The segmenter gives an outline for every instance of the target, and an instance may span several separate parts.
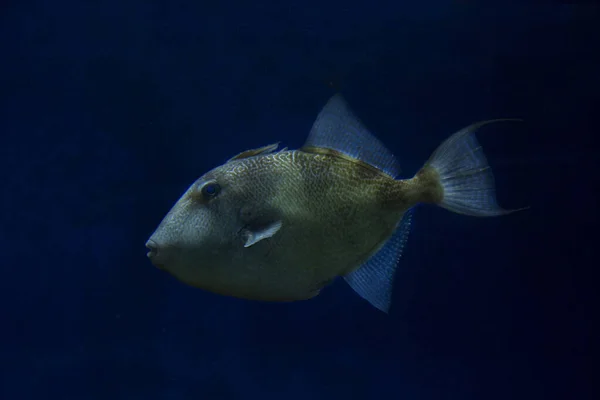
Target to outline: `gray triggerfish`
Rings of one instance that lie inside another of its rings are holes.
[[[168,213],[146,243],[149,258],[156,267],[165,270],[186,284],[215,293],[247,299],[282,302],[309,299],[317,296],[324,287],[338,277],[343,277],[353,290],[378,309],[387,312],[390,306],[394,274],[410,231],[412,208],[419,203],[430,203],[454,212],[472,216],[499,216],[515,211],[501,208],[496,202],[493,176],[474,134],[477,129],[490,121],[476,123],[457,132],[441,144],[415,176],[409,179],[398,179],[399,165],[392,153],[372,135],[352,112],[341,95],[337,94],[330,99],[318,116],[303,147],[297,150],[280,149],[275,144],[242,152],[197,179],[185,192]]]

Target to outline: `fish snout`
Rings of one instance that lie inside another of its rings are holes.
[[[164,246],[159,245],[155,240],[151,239],[146,242],[145,246],[149,251],[147,256],[155,267],[159,269],[165,269],[165,264],[167,256],[167,251],[166,253]]]

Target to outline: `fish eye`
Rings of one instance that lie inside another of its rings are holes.
[[[202,186],[201,191],[202,195],[206,198],[212,198],[219,194],[220,190],[220,185],[216,182],[209,182]]]

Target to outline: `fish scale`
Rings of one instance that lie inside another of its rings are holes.
[[[432,203],[451,211],[473,216],[498,216],[516,211],[501,209],[496,202],[492,173],[474,135],[474,131],[488,122],[474,124],[458,132],[443,142],[413,178],[397,179],[400,168],[395,156],[372,135],[350,109],[341,95],[334,95],[320,112],[303,146],[297,150],[278,149],[278,143],[243,151],[195,181],[167,214],[146,244],[150,250],[148,256],[155,266],[165,270],[186,284],[223,295],[263,301],[293,301],[313,298],[330,282],[341,276],[363,298],[378,309],[388,313],[391,304],[394,276],[410,232],[413,207],[420,203]]]

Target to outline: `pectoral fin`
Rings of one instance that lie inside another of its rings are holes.
[[[267,225],[257,228],[248,227],[244,229],[242,233],[244,241],[244,247],[249,247],[261,241],[262,240],[267,239],[275,235],[279,231],[282,226],[282,221],[276,221]]]

